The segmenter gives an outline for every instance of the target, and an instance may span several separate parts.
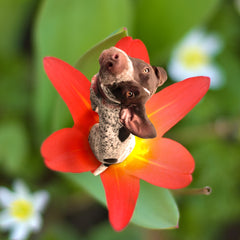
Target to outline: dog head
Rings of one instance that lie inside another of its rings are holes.
[[[164,68],[152,66],[140,59],[130,57],[123,51],[115,47],[112,47],[103,51],[99,58],[100,70],[98,76],[98,82],[101,89],[106,98],[113,102],[121,105],[120,118],[121,123],[133,134],[142,138],[152,138],[156,136],[156,130],[148,118],[145,109],[145,103],[155,92],[157,88],[163,84],[167,79],[167,75]]]

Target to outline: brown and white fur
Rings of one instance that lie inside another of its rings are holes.
[[[167,75],[164,68],[152,66],[139,59],[130,57],[123,51],[115,47],[111,47],[101,53],[99,60],[100,68],[99,73],[93,77],[90,92],[91,108],[99,114],[99,123],[95,124],[92,128],[89,135],[89,143],[92,150],[97,159],[102,163],[93,174],[97,175],[104,171],[109,166],[124,161],[134,148],[135,144],[135,136],[142,138],[152,138],[156,137],[156,130],[146,115],[145,106],[146,101],[155,93],[156,89],[166,81]]]

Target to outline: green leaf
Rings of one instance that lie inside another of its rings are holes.
[[[64,173],[63,176],[66,177],[71,180],[86,191],[88,193],[91,195],[102,204],[106,206],[105,195],[102,183],[101,182],[100,176],[95,176],[89,172],[85,172],[87,173],[76,174],[68,173]]]
[[[128,0],[116,1],[118,0],[94,0],[90,1],[80,0],[64,0],[60,1],[54,0],[43,1],[34,29],[35,29],[34,35],[36,79],[35,106],[34,108],[37,121],[37,126],[39,131],[40,141],[42,141],[51,131],[52,112],[55,107],[57,94],[46,75],[43,69],[42,59],[46,56],[55,56],[73,65],[80,56],[97,43],[116,30],[123,26],[127,26],[131,28],[132,22],[131,5]]]
[[[31,16],[31,12],[33,8],[37,1],[27,0],[20,0],[16,1],[12,0],[0,0],[0,30],[1,34],[0,43],[0,56],[8,56],[20,51],[20,49],[22,46],[22,42],[24,39],[26,32],[26,27]]]
[[[138,227],[134,226],[130,226],[123,231],[119,232],[114,231],[111,227],[110,225],[105,222],[104,224],[97,225],[96,227],[92,229],[88,237],[89,240],[103,239],[106,240],[124,240],[122,239],[131,240],[142,240],[146,239],[144,234],[143,233]]]
[[[24,56],[7,56],[9,57],[0,58],[0,72],[1,76],[0,85],[0,105],[2,116],[9,116],[24,115],[25,111],[29,111],[29,100],[31,95],[30,90],[27,86],[28,86],[29,82],[29,72],[31,71],[28,59]]]
[[[64,224],[58,221],[52,222],[51,221],[46,224],[44,229],[38,237],[39,240],[67,240],[65,239],[78,240],[85,239],[76,231],[78,230],[71,225],[73,224]]]
[[[132,221],[138,225],[153,229],[172,228],[177,227],[179,218],[179,214],[177,206],[175,201],[169,190],[152,185],[145,182],[141,180],[141,188],[140,193]]]
[[[173,197],[167,189],[160,188],[149,184],[145,182],[141,181],[141,185],[139,197],[137,203],[133,217],[131,221],[136,224],[143,227],[155,229],[159,229],[172,228],[177,226],[179,217],[178,209],[175,201]],[[105,193],[99,176],[95,177],[90,173],[83,173],[79,174],[64,174],[67,178],[73,181],[100,202],[106,206]]]
[[[164,52],[180,39],[184,34],[192,28],[200,25],[205,23],[213,14],[217,9],[220,0],[203,0],[199,1],[185,0],[170,0],[172,1],[160,0],[157,1],[153,0],[148,0],[147,5],[145,0],[139,0],[136,9],[136,23],[137,21],[136,30],[136,34],[147,46],[152,60],[158,56],[159,61],[159,53],[161,53],[161,59]]]
[[[27,155],[29,149],[29,145],[27,137],[25,128],[24,127],[21,123],[16,121],[12,122],[8,122],[6,121],[1,123],[0,128],[0,165],[3,166],[6,171],[11,174],[19,174],[26,161]]]
[[[110,36],[92,48],[83,55],[77,62],[75,66],[78,70],[80,70],[90,81],[93,76],[93,75],[97,73],[99,68],[98,59],[100,55],[103,50],[115,45],[120,39],[126,36],[127,36],[127,30],[126,28],[122,28],[113,35]]]

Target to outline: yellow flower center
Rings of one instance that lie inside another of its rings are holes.
[[[146,163],[147,161],[145,156],[150,153],[150,146],[145,142],[150,140],[143,139],[136,137],[135,136],[136,143],[134,148],[130,155],[121,163],[120,163],[122,167],[124,167],[128,165],[133,161],[135,162],[135,166],[137,163],[138,165],[141,164],[141,165]],[[136,162],[136,159],[141,160]]]
[[[139,155],[144,157],[145,155],[149,153],[150,150],[148,145],[144,142],[146,142],[146,140],[142,139],[136,137],[136,144],[134,149],[133,152],[134,155]]]
[[[11,204],[10,211],[11,209],[11,215],[16,218],[20,220],[25,220],[29,218],[33,213],[33,208],[32,203],[26,200],[20,199],[15,201]]]
[[[181,59],[185,66],[189,68],[198,68],[199,66],[207,64],[209,60],[209,58],[206,53],[205,53],[200,49],[196,47],[192,47],[192,48],[185,49],[185,50],[181,55]]]

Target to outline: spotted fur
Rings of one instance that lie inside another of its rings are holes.
[[[113,47],[103,51],[99,58],[100,68],[99,73],[93,77],[90,92],[90,97],[92,109],[98,113],[99,117],[99,123],[95,124],[92,128],[89,135],[89,143],[92,150],[97,159],[102,163],[98,169],[94,172],[95,176],[99,174],[112,164],[116,164],[125,160],[127,156],[131,153],[135,145],[135,135],[144,138],[151,138],[156,136],[155,128],[147,117],[145,110],[145,103],[154,93],[158,86],[162,85],[167,78],[165,72],[162,68],[153,67],[139,59],[135,59],[127,56],[127,54],[118,48]],[[145,71],[146,67],[148,71]]]

